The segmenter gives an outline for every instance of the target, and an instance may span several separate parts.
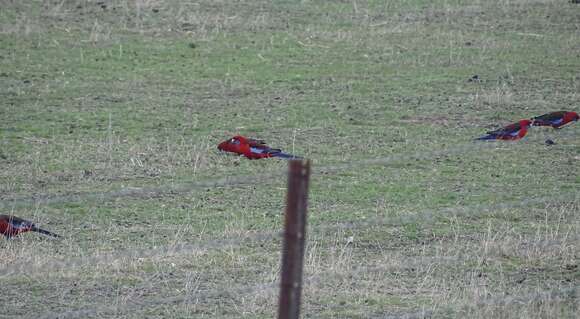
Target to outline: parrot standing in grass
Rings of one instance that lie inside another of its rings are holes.
[[[487,132],[487,135],[478,138],[475,140],[518,140],[524,137],[527,133],[528,128],[531,126],[532,122],[531,120],[520,120],[519,122],[513,123],[503,128],[493,131]]]
[[[565,125],[579,120],[580,116],[575,112],[561,111],[556,111],[558,112],[553,112],[542,115],[531,119],[533,122],[532,126],[550,126],[556,129],[558,129]]]
[[[249,159],[258,159],[274,157],[289,159],[300,159],[300,157],[282,152],[280,149],[269,148],[263,140],[249,138],[238,135],[222,142],[218,145],[218,149],[222,151],[230,152],[242,155]]]
[[[0,234],[6,236],[6,238],[10,238],[19,234],[30,231],[36,232],[47,235],[53,237],[58,238],[61,236],[48,231],[37,227],[31,222],[15,216],[7,215],[0,215]]]

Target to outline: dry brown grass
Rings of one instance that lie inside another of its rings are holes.
[[[577,14],[561,1],[410,1],[282,2],[262,1],[69,1],[39,2],[2,1],[0,19],[0,157],[0,199],[4,212],[28,218],[65,237],[57,242],[30,234],[0,242],[1,318],[271,318],[276,314],[280,256],[280,232],[285,192],[284,161],[250,161],[215,153],[215,143],[237,133],[262,137],[272,144],[314,160],[302,310],[305,318],[575,318],[578,308],[579,272],[578,126],[559,131],[537,129],[518,144],[471,144],[471,139],[486,130],[551,109],[575,109],[579,91]],[[39,197],[62,198],[54,202],[26,200]],[[557,139],[556,146],[544,146],[545,138]],[[250,178],[252,183],[229,183]],[[476,73],[481,81],[469,81]]]

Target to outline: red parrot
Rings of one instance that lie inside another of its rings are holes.
[[[230,152],[242,155],[249,159],[259,159],[273,157],[292,159],[300,159],[300,157],[285,153],[278,149],[269,148],[263,140],[249,138],[238,135],[232,138],[222,142],[218,145],[218,149],[222,151]]]
[[[571,122],[579,121],[580,117],[576,112],[560,111],[556,112],[549,113],[536,117],[532,118],[533,126],[551,126],[556,129],[558,129],[563,126]]]
[[[21,233],[31,231],[36,232],[57,238],[61,236],[48,231],[37,227],[31,222],[20,218],[15,216],[5,215],[0,215],[0,233],[8,238],[15,236]]]
[[[527,129],[531,126],[532,122],[531,120],[520,120],[519,122],[513,123],[503,128],[493,131],[487,132],[487,135],[478,138],[475,140],[518,140],[524,137],[527,133]]]

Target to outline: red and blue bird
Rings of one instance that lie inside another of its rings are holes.
[[[509,125],[497,130],[487,132],[487,135],[478,138],[475,140],[518,140],[524,137],[527,133],[528,129],[531,125],[533,121],[525,119]]]
[[[229,139],[218,144],[218,149],[221,151],[229,152],[244,156],[249,159],[258,159],[274,157],[289,159],[300,159],[301,157],[282,152],[280,149],[275,149],[270,147],[262,140],[244,137],[245,136],[237,135]]]
[[[556,111],[532,118],[533,126],[550,126],[556,129],[558,129],[570,123],[578,121],[580,117],[577,112],[561,111]]]
[[[32,232],[36,232],[53,237],[57,238],[61,236],[40,228],[31,222],[15,216],[7,215],[0,215],[0,234],[4,235],[7,239],[18,235],[21,233],[32,231]]]

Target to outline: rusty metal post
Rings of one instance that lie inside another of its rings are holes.
[[[302,286],[302,275],[307,212],[308,188],[310,172],[310,162],[301,160],[290,160],[289,165],[287,199],[285,215],[285,222],[284,239],[282,257],[281,280],[278,319],[298,319],[300,311],[300,302]]]

